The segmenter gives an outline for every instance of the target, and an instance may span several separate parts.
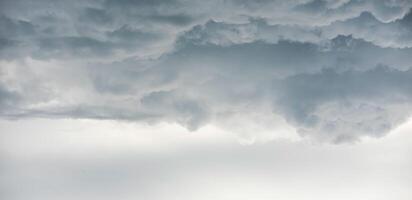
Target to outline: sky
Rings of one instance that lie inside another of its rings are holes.
[[[196,0],[0,0],[0,199],[15,200],[83,199],[208,200],[304,200],[385,200],[389,199],[408,200],[412,198],[412,99],[412,0],[212,0],[208,1]]]

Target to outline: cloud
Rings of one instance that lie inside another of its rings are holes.
[[[172,91],[162,91],[160,92],[153,92],[145,96],[141,99],[141,103],[143,107],[143,109],[147,111],[164,119],[161,120],[170,121],[175,121],[191,130],[195,130],[206,123],[209,117],[208,110],[198,101],[187,99],[187,97],[179,97],[179,95]]]
[[[90,8],[84,8],[83,13],[80,13],[79,15],[79,19],[83,21],[86,21],[93,24],[102,24],[102,25],[113,22],[113,17],[106,12],[105,10],[96,8],[88,7]]]
[[[280,91],[279,99],[276,100],[275,106],[285,115],[287,119],[298,127],[301,134],[318,137],[322,140],[329,140],[335,142],[343,142],[346,140],[353,140],[364,135],[377,137],[382,135],[406,120],[410,116],[411,100],[412,70],[402,71],[379,66],[373,69],[365,71],[350,71],[339,73],[332,70],[324,70],[319,73],[313,74],[300,74],[286,78],[275,86],[275,90]]]
[[[275,43],[279,40],[287,40],[303,42],[322,43],[339,35],[350,35],[384,47],[411,47],[410,40],[411,31],[407,25],[407,14],[412,6],[408,1],[329,1],[319,0],[309,1],[305,0],[285,2],[281,1],[259,1],[255,2],[239,1],[219,1],[207,3],[200,1],[109,1],[78,1],[74,7],[71,3],[59,2],[47,7],[48,1],[28,2],[24,0],[17,1],[6,1],[2,3],[1,18],[0,22],[3,28],[0,33],[2,44],[20,44],[8,49],[3,48],[3,57],[10,59],[37,55],[38,59],[48,59],[54,57],[62,57],[73,59],[110,59],[103,51],[112,55],[110,60],[120,60],[129,56],[150,57],[157,57],[168,52],[173,49],[173,45],[183,32],[188,31],[193,36],[201,29],[208,29],[202,33],[203,39],[223,45],[260,41]],[[79,40],[87,40],[81,45],[77,44]],[[123,34],[121,38],[112,36]]]
[[[268,129],[274,128],[266,122],[272,120],[279,125],[283,119],[296,128],[301,135],[316,140],[328,142],[342,142],[355,141],[365,136],[380,137],[404,121],[410,114],[410,67],[412,50],[410,2],[400,0],[392,1],[312,0],[288,1],[181,1],[80,1],[76,3],[57,2],[48,7],[48,1],[20,1],[2,1],[0,23],[1,90],[2,117],[88,118],[151,122],[177,122],[191,130],[195,130],[209,123],[253,137],[243,131],[260,124]],[[241,128],[230,128],[227,124],[236,124]],[[19,101],[11,100],[16,93]],[[246,113],[251,113],[249,125]]]
[[[15,92],[9,90],[2,85],[0,85],[0,109],[7,112],[7,110],[10,106],[14,106],[18,101],[19,99],[19,95]]]
[[[270,43],[276,43],[280,40],[288,40],[292,41],[316,43],[321,45],[334,38],[340,35],[350,35],[356,38],[365,40],[379,46],[386,47],[400,48],[411,47],[411,30],[407,24],[411,14],[407,14],[402,18],[386,23],[379,20],[370,12],[365,11],[356,16],[346,20],[337,20],[327,25],[315,26],[288,24],[277,24],[271,25],[266,18],[251,18],[246,22],[240,23],[230,23],[210,21],[203,25],[198,25],[186,33],[185,37],[200,43],[209,43],[219,45],[229,45],[247,43],[258,41],[264,41]]]

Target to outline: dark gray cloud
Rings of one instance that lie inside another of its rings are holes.
[[[0,16],[0,24],[2,28],[1,30],[0,28],[0,37],[4,38],[19,37],[31,35],[31,34],[35,34],[35,30],[34,25],[27,21],[21,20],[13,20],[5,16]]]
[[[191,17],[187,15],[181,14],[176,14],[172,15],[159,15],[147,16],[146,19],[156,22],[167,23],[174,24],[172,25],[184,26],[190,24],[190,23],[195,20]]]
[[[240,113],[252,112],[284,118],[302,134],[318,140],[331,142],[354,141],[363,136],[380,137],[409,117],[410,103],[412,36],[410,13],[411,2],[402,0],[388,1],[317,0],[287,1],[210,1],[104,1],[30,1],[1,1],[0,29],[1,101],[3,117],[59,117],[109,119],[155,122],[178,122],[192,131],[208,123],[225,126],[223,122]],[[19,101],[10,100],[18,93]]]
[[[93,38],[85,37],[55,37],[57,38],[50,37],[45,38],[40,38],[37,42],[39,48],[37,52],[33,52],[33,55],[42,58],[42,57],[47,58],[54,58],[62,56],[69,55],[79,57],[85,57],[97,55],[98,56],[106,56],[112,53],[113,44],[109,42],[105,42],[97,40]]]
[[[10,107],[14,107],[17,103],[19,99],[19,96],[17,92],[11,91],[6,88],[1,84],[0,85],[0,109],[3,111],[7,112],[7,109]],[[6,113],[1,113],[4,114],[8,114]]]
[[[71,48],[77,46],[78,40],[66,38],[88,38],[84,45],[92,51],[100,52],[103,48],[112,55],[123,56],[141,54],[148,56],[158,56],[169,51],[181,32],[191,29],[192,25],[201,24],[209,20],[214,20],[220,23],[209,22],[204,26],[208,29],[204,39],[224,45],[249,42],[259,40],[274,43],[282,39],[316,43],[331,39],[341,34],[354,36],[381,46],[402,47],[410,47],[410,30],[402,18],[407,14],[411,5],[408,1],[296,1],[287,2],[277,1],[259,1],[254,3],[241,1],[230,1],[205,3],[198,1],[82,1],[71,4],[63,1],[51,2],[45,0],[33,2],[18,0],[18,1],[2,1],[1,20],[2,28],[0,33],[2,41],[15,41],[21,45],[3,53],[3,57],[21,57],[30,56],[35,53],[46,52],[38,58],[45,59],[56,56],[77,58],[80,54],[75,54]],[[42,48],[46,40],[54,40],[51,38],[61,38],[61,40],[73,40],[64,45],[54,45],[54,48]],[[111,35],[118,35],[122,32],[121,40],[126,42],[113,41]],[[98,42],[105,43],[104,47],[95,44]],[[317,11],[308,13],[308,9]],[[86,53],[86,57],[90,57],[91,53]]]
[[[89,7],[91,8],[84,8],[83,13],[80,13],[79,16],[79,20],[88,22],[94,24],[98,24],[103,25],[108,23],[112,23],[114,19],[113,18],[112,16],[103,9],[95,8]]]
[[[333,70],[324,70],[319,73],[313,74],[300,74],[289,77],[275,84],[274,90],[276,90],[280,93],[275,105],[286,117],[291,123],[296,124],[299,129],[298,131],[303,135],[319,136],[322,139],[331,140],[335,142],[343,142],[346,140],[353,140],[363,135],[375,136],[376,137],[381,136],[407,119],[410,115],[412,91],[412,74],[410,69],[406,71],[401,71],[382,66],[379,66],[373,69],[365,71],[349,71],[338,73]]]

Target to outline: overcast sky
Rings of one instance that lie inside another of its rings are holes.
[[[91,199],[200,200],[274,200],[340,200],[410,200],[412,196],[412,70],[412,0],[168,0],[0,0],[0,199],[13,200]]]

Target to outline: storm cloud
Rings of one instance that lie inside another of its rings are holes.
[[[337,143],[358,141],[363,137],[381,137],[407,120],[412,112],[412,26],[411,1],[405,0],[307,0],[285,1],[244,1],[240,0],[186,1],[182,0],[166,1],[123,0],[119,1],[103,0],[89,1],[46,1],[5,0],[0,2],[0,114],[2,118],[15,119],[36,117],[51,118],[80,118],[103,119],[153,123],[166,122],[178,123],[191,130],[196,130],[208,124],[213,124],[225,129],[229,127],[228,121],[236,121],[241,114],[247,123],[258,124],[252,115],[264,121],[284,120],[296,129],[300,135],[316,141]]]

